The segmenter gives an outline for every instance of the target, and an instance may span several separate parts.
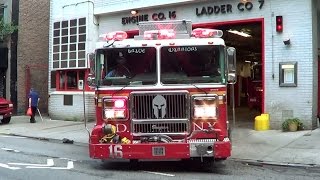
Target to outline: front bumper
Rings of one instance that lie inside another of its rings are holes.
[[[192,141],[180,143],[152,143],[130,144],[100,144],[102,143],[95,144],[89,143],[89,149],[90,157],[96,159],[113,159],[117,158],[124,159],[153,159],[157,160],[182,159],[187,159],[195,157],[211,157],[217,159],[223,159],[227,158],[231,156],[231,143],[227,138],[223,141],[205,140],[201,142],[197,141]]]
[[[5,118],[11,117],[12,115],[12,111],[8,111],[0,110],[0,120],[4,119]]]

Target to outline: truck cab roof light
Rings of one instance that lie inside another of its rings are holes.
[[[196,37],[197,38],[203,38],[218,37],[222,37],[223,35],[223,31],[214,29],[198,28],[197,28],[192,31],[192,36]]]
[[[172,39],[176,37],[176,34],[173,29],[163,29],[161,30],[153,30],[145,31],[144,34],[144,39],[148,40],[159,39]]]
[[[126,32],[122,31],[115,31],[113,32],[107,33],[105,37],[105,40],[110,41],[110,40],[121,41],[127,38],[128,36]]]

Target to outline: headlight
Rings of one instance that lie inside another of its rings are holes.
[[[194,109],[194,117],[197,118],[209,118],[209,119],[217,117],[216,116],[216,106],[214,105],[203,105],[201,106],[195,106]]]
[[[128,103],[127,97],[113,97],[111,98],[107,98],[103,99],[103,113],[104,119],[109,119],[126,120],[127,118],[128,111],[127,108],[127,101]]]
[[[125,119],[126,117],[126,110],[124,109],[105,109],[105,118],[110,119]]]
[[[196,96],[192,97],[192,110],[193,118],[200,119],[216,119],[217,117],[217,104],[219,100],[217,95],[210,95],[208,96]]]

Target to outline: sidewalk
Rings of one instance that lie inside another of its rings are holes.
[[[84,122],[67,121],[59,120],[52,120],[48,117],[43,116],[43,123],[40,117],[36,117],[36,123],[29,123],[30,116],[13,116],[10,123],[4,125],[0,124],[0,134],[14,135],[28,137],[33,138],[37,138],[45,140],[52,140],[61,141],[65,138],[69,139],[74,141],[74,143],[81,144],[87,146],[89,137],[89,135],[85,128]],[[87,124],[89,130],[93,128],[95,122],[91,122]]]
[[[256,131],[246,127],[238,127],[232,131],[232,145],[233,143],[232,156],[230,159],[252,163],[254,163],[300,166],[320,166],[320,129],[294,132],[283,132],[279,130]],[[44,121],[37,117],[37,123],[33,124],[29,123],[29,116],[14,116],[8,125],[0,125],[0,134],[14,135],[35,138],[57,141],[62,143],[63,138],[73,140],[75,144],[86,146],[88,145],[88,133],[85,128],[84,122],[79,122],[56,120],[52,120],[47,117],[43,117]],[[89,129],[93,127],[95,122],[91,122],[87,124]]]

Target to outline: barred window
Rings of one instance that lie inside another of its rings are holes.
[[[86,30],[86,18],[80,18],[78,19],[74,19],[61,21],[53,23],[53,42],[52,46],[53,52],[52,56],[53,62],[53,69],[66,68],[77,68],[81,67],[81,68],[85,67],[86,37],[87,39]]]

